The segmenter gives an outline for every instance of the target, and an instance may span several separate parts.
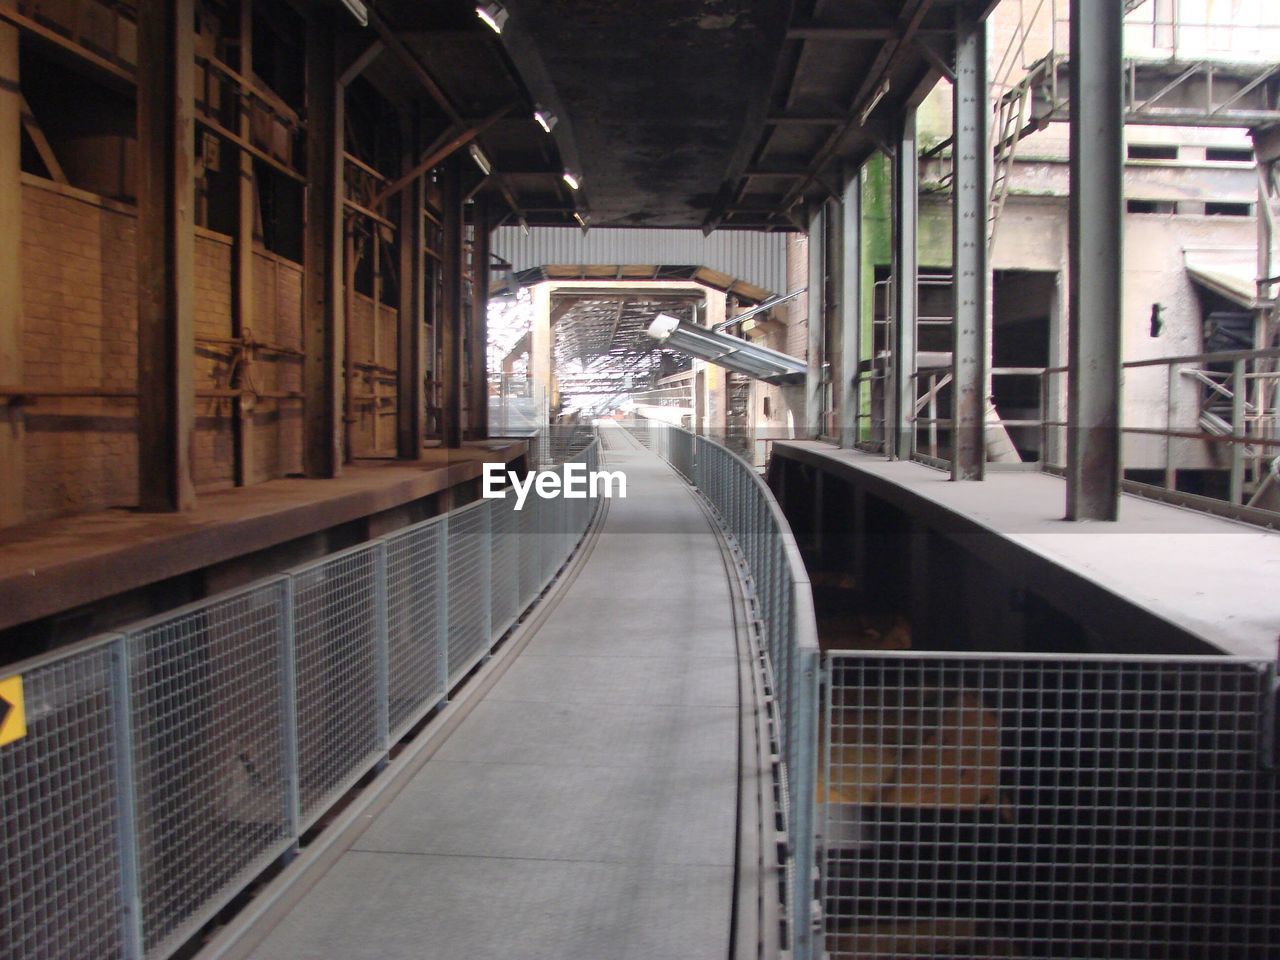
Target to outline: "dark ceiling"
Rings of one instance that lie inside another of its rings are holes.
[[[481,142],[500,174],[486,185],[506,208],[529,223],[571,224],[575,208],[595,226],[742,227],[793,230],[802,222],[802,205],[837,192],[844,171],[893,139],[893,119],[905,104],[916,103],[949,67],[955,0],[505,0],[510,17],[500,38],[474,15],[474,4],[454,1],[386,0],[376,8],[449,98],[464,121],[477,121],[510,103],[508,117],[486,130]],[[528,119],[534,102],[552,107],[562,120],[550,137]],[[583,190],[572,193],[558,179],[564,167],[582,173]],[[450,120],[431,103],[425,112],[445,129]]]

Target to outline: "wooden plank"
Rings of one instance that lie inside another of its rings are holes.
[[[22,109],[22,97],[20,92],[19,33],[12,25],[0,22],[0,220],[5,226],[0,232],[0,383],[21,383],[23,379],[22,331],[23,323],[21,256],[22,193],[20,120]],[[0,527],[21,523],[24,518],[24,413],[20,404],[0,403],[0,495]]]
[[[194,0],[141,0],[138,11],[138,233],[138,391],[141,398],[138,421],[139,505],[142,510],[162,512],[190,509],[195,503],[189,445],[194,423],[195,390],[194,385],[194,86]]]
[[[57,158],[33,113],[24,95],[21,99],[22,126],[31,140],[42,162],[48,171],[52,179],[59,184],[68,185],[68,180]]]
[[[253,156],[244,151],[238,151],[237,199],[233,257],[232,322],[232,337],[247,338],[253,331],[254,286],[253,273],[254,251],[253,237],[256,219]],[[245,410],[245,397],[239,397],[232,403],[232,418],[234,453],[234,482],[238,487],[252,484],[255,471],[252,410]],[[253,0],[239,0],[239,65],[244,77],[252,77]],[[238,133],[246,142],[251,138],[251,115],[248,100],[239,98]],[[253,351],[246,349],[241,353],[237,385],[242,386],[249,380]]]
[[[339,440],[339,378],[340,348],[338,333],[342,324],[342,180],[341,176],[344,99],[336,81],[332,29],[324,22],[313,16],[307,27],[307,168],[312,174],[307,196],[307,217],[304,238],[304,395],[304,470],[311,477],[334,477],[340,473]]]

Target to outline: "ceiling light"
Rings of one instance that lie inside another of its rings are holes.
[[[550,110],[539,105],[535,105],[533,116],[535,120],[545,132],[550,133],[558,121],[557,116]]]
[[[477,16],[497,33],[501,33],[509,17],[507,10],[499,3],[490,1],[477,4],[476,9]]]
[[[489,160],[482,150],[479,145],[473,142],[469,146],[469,153],[476,164],[485,176],[489,176],[492,171],[492,166]]]
[[[573,190],[578,190],[580,187],[581,178],[576,174],[571,171],[566,169],[563,173],[562,178],[565,183]]]
[[[367,6],[360,0],[342,0],[343,5],[352,14],[362,27],[367,27],[369,20]]]
[[[574,211],[573,217],[585,234],[589,228],[590,222],[590,215],[585,215],[579,211]]]

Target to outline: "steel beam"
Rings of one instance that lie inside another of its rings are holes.
[[[985,456],[984,417],[987,399],[986,370],[988,366],[987,316],[989,312],[990,269],[988,258],[988,204],[991,152],[988,146],[987,22],[972,22],[957,7],[955,81],[953,86],[954,166],[952,197],[953,306],[952,343],[953,415],[951,474],[953,480],[983,480]]]
[[[841,332],[841,349],[838,399],[839,421],[838,425],[839,441],[842,446],[853,447],[857,444],[861,409],[861,385],[858,371],[861,357],[862,287],[862,245],[861,222],[862,172],[860,167],[846,182],[841,201],[841,232],[839,276],[839,312]]]
[[[459,157],[455,156],[446,161],[442,173],[443,238],[442,263],[442,299],[443,315],[437,319],[441,347],[442,437],[445,446],[451,448],[460,447],[462,438],[462,382],[464,363],[462,280],[464,267],[463,257],[464,225]]]
[[[423,457],[425,404],[424,327],[425,293],[421,185],[419,180],[399,194],[399,221],[397,235],[399,294],[397,337],[397,454],[400,459],[418,460]],[[406,145],[401,158],[401,169],[411,168],[416,147],[417,124],[409,122],[403,124],[403,141]]]
[[[468,357],[469,408],[468,433],[472,440],[486,439],[489,433],[488,412],[487,358],[487,310],[489,298],[490,262],[490,247],[492,224],[491,214],[484,200],[480,198],[473,206],[472,291],[473,303],[467,335],[469,352]]]
[[[194,146],[194,0],[142,0],[138,9],[138,67],[137,126],[138,130],[137,225],[138,297],[138,421],[139,507],[145,511],[179,511],[195,506],[189,441],[194,427]]]
[[[1066,515],[1069,520],[1115,520],[1118,514],[1121,474],[1120,441],[1122,233],[1123,111],[1122,38],[1123,7],[1109,0],[1078,0],[1070,10],[1071,100],[1073,107],[1070,123],[1069,316],[1067,467]]]
[[[901,119],[892,163],[893,173],[892,221],[893,229],[893,297],[892,354],[886,410],[886,451],[892,459],[909,459],[913,451],[913,424],[909,417],[914,405],[914,389],[912,375],[915,369],[918,286],[917,216],[918,204],[918,171],[915,110],[911,109]]]
[[[309,477],[334,477],[340,472],[339,437],[340,330],[342,326],[343,166],[344,93],[336,74],[332,27],[313,14],[307,26],[306,67],[307,124],[306,131],[306,156],[309,181],[306,196],[306,218],[304,238],[304,470]]]
[[[807,338],[807,364],[805,380],[805,405],[804,420],[807,438],[816,438],[821,434],[823,406],[822,368],[825,270],[825,226],[824,205],[820,205],[812,213],[808,222]]]
[[[0,231],[0,383],[23,384],[23,321],[21,255],[22,190],[21,181],[21,131],[22,97],[19,84],[19,31],[9,23],[0,23],[0,223],[6,225]],[[23,503],[25,476],[23,455],[24,417],[22,404],[7,403],[0,407],[0,491],[0,527],[21,523],[24,517]]]
[[[250,336],[253,328],[254,284],[253,276],[255,208],[254,157],[241,149],[238,154],[237,196],[233,259],[232,317],[232,337],[243,339]],[[253,407],[246,408],[246,396],[231,399],[234,446],[234,481],[239,487],[252,483],[254,474]],[[253,0],[239,0],[239,72],[242,77],[252,78]],[[252,137],[250,109],[247,98],[241,97],[237,105],[237,133],[247,143]],[[239,360],[237,386],[244,387],[249,379],[251,360],[249,348],[243,347]]]

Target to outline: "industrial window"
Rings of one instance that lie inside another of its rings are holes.
[[[1142,160],[1176,160],[1178,156],[1178,146],[1172,145],[1129,144],[1127,148],[1127,155],[1129,159]]]
[[[1220,202],[1205,202],[1204,211],[1207,216],[1215,216],[1248,217],[1251,213],[1252,204],[1246,203]]]
[[[1174,201],[1150,200],[1129,199],[1126,203],[1126,209],[1128,213],[1149,214],[1177,214],[1179,205]]]
[[[1253,162],[1253,151],[1248,148],[1233,148],[1211,147],[1206,149],[1206,160],[1213,162]]]

